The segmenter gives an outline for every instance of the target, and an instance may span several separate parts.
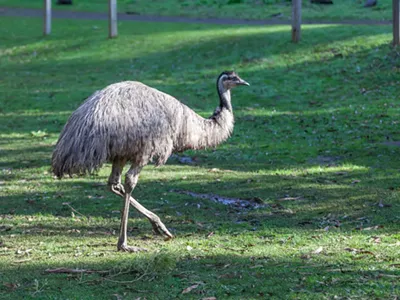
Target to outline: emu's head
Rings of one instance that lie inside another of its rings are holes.
[[[234,71],[223,71],[219,76],[217,80],[217,86],[219,91],[226,91],[240,85],[244,85],[249,86],[250,84],[245,81],[238,76]]]

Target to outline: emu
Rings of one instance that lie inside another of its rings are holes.
[[[66,174],[70,176],[77,174],[83,175],[98,170],[104,163],[109,162],[113,165],[108,181],[110,191],[124,199],[119,236],[117,247],[119,251],[133,252],[145,250],[139,247],[127,246],[127,231],[129,208],[130,204],[149,220],[155,233],[165,235],[167,240],[174,237],[162,222],[158,216],[145,208],[130,195],[138,182],[139,174],[143,167],[152,161],[158,166],[165,164],[169,156],[174,152],[179,152],[189,149],[199,149],[216,146],[225,140],[231,135],[234,124],[230,90],[236,86],[249,84],[232,71],[225,71],[220,74],[217,80],[217,90],[219,97],[219,105],[212,116],[206,119],[200,116],[188,107],[173,97],[139,82],[128,81],[112,84],[103,89],[94,93],[72,114],[64,127],[56,144],[52,157],[52,172],[60,179]],[[125,183],[121,184],[121,177],[124,167],[128,162],[131,166],[125,175]]]

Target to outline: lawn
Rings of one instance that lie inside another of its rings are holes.
[[[106,40],[108,24],[101,21],[56,20],[52,36],[41,37],[42,20],[34,18],[5,18],[0,30],[0,227],[0,298],[15,299],[237,299],[394,299],[400,295],[400,214],[399,105],[398,100],[400,63],[398,50],[391,47],[391,28],[387,26],[305,26],[301,44],[291,44],[288,26],[248,27],[183,24],[120,23],[120,37],[113,40]],[[133,195],[145,206],[159,215],[176,238],[168,242],[154,235],[147,221],[132,210],[129,222],[129,240],[131,245],[148,248],[148,252],[129,254],[116,251],[121,200],[107,191],[105,184],[110,171],[109,165],[93,176],[56,180],[49,172],[52,149],[66,120],[87,96],[111,83],[124,80],[138,80],[175,96],[203,116],[211,115],[218,101],[215,89],[215,78],[224,69],[235,69],[252,86],[232,91],[236,122],[233,137],[215,149],[186,152],[173,157],[161,168],[145,167]],[[253,208],[239,208],[192,196],[187,193],[208,194],[261,201],[263,205]],[[77,273],[50,273],[58,268],[82,270]]]
[[[177,16],[187,16],[197,18],[228,18],[251,19],[270,19],[289,20],[291,17],[291,1],[279,0],[204,0],[200,1],[186,0],[156,0],[152,1],[144,0],[118,0],[118,8],[121,13],[148,15]],[[323,5],[313,4],[308,1],[303,1],[302,15],[304,20],[320,20],[324,21],[331,20],[353,20],[357,19],[376,20],[392,20],[392,0],[379,0],[378,5],[372,8],[363,8],[364,1],[360,0],[334,0],[334,5]],[[73,6],[66,5],[62,6],[53,5],[57,9],[106,12],[108,8],[107,1],[103,0],[73,0]],[[0,6],[20,7],[31,8],[41,8],[43,5],[43,1],[22,0],[0,0]]]

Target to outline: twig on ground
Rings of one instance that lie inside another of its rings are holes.
[[[81,216],[89,220],[89,217],[88,217],[81,213],[71,206],[68,202],[64,202],[62,205],[68,206],[72,211]]]

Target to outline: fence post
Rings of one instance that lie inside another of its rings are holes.
[[[301,1],[303,0],[292,0],[292,42],[296,43],[300,41],[301,33]]]
[[[400,44],[400,0],[393,0],[392,4],[393,18],[393,45],[396,46]]]
[[[44,0],[44,21],[43,34],[45,35],[49,35],[51,32],[51,0]]]
[[[117,26],[117,0],[109,0],[109,38],[112,38],[117,37],[118,33]]]

